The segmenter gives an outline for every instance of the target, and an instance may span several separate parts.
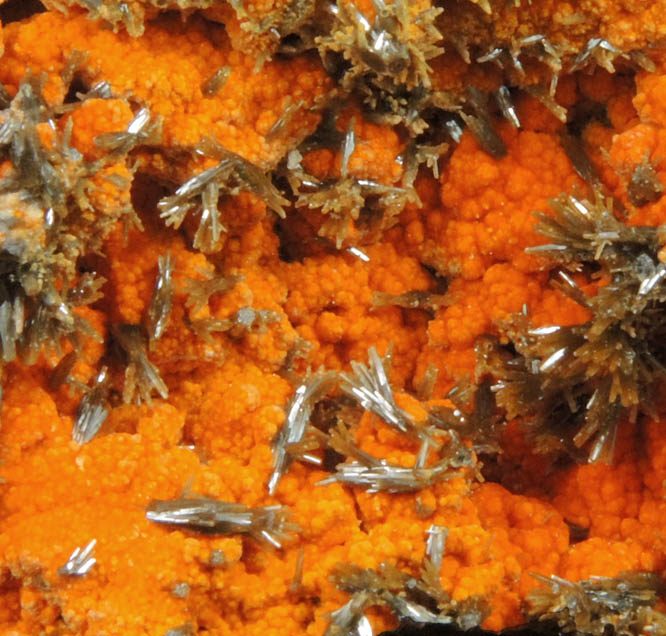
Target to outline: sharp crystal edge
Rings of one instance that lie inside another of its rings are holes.
[[[555,620],[563,632],[589,633],[599,636],[608,633],[608,629],[617,634],[651,633],[650,624],[656,627],[659,634],[664,633],[659,624],[663,622],[663,615],[653,612],[652,608],[664,591],[664,585],[660,577],[652,573],[642,572],[622,572],[615,577],[604,577],[598,576],[574,582],[554,575],[546,576],[531,572],[530,574],[544,586],[531,591],[527,598],[530,608],[530,616],[539,620]]]
[[[74,550],[65,564],[61,567],[57,571],[60,576],[83,576],[95,565],[96,560],[92,555],[97,542],[94,538],[83,548],[78,547]]]
[[[418,623],[447,624],[455,624],[465,630],[478,626],[484,618],[484,613],[475,600],[458,602],[452,600],[441,587],[438,574],[434,573],[430,562],[426,561],[425,566],[428,571],[423,576],[436,580],[435,587],[424,578],[417,578],[387,563],[382,564],[378,569],[363,569],[352,564],[339,564],[333,571],[331,579],[339,589],[351,595],[348,602],[330,615],[329,627],[324,636],[357,636],[356,625],[369,607],[386,607],[400,620],[407,620]]]
[[[293,531],[297,530],[297,526],[287,521],[289,513],[288,508],[278,505],[252,508],[242,504],[225,502],[205,497],[190,498],[182,497],[171,500],[154,500],[147,506],[146,517],[150,521],[166,524],[180,525],[205,532],[229,535],[236,534],[247,534],[256,540],[280,549]]]
[[[125,385],[123,391],[123,399],[126,403],[130,403],[138,392],[140,400],[150,404],[152,391],[156,391],[163,399],[168,397],[168,388],[155,365],[149,360],[146,349],[147,339],[142,329],[139,325],[126,324],[112,325],[112,332],[116,340],[127,356],[127,364],[125,376]]]
[[[344,605],[330,614],[330,622],[324,636],[374,636],[372,626],[364,613],[364,611],[370,599],[369,594],[363,591],[354,594],[350,600]]]
[[[341,390],[351,396],[365,409],[371,411],[380,417],[388,424],[401,433],[410,433],[413,429],[413,424],[407,414],[397,406],[382,360],[373,346],[369,350],[369,359],[368,366],[357,362],[352,362],[353,375],[344,373],[340,375],[343,381],[340,386]]]
[[[356,141],[354,129],[355,120],[353,117],[351,120],[343,142],[341,168],[341,174],[343,178],[347,176],[348,172],[349,161],[355,149]]]
[[[280,479],[287,469],[291,460],[287,450],[288,446],[302,441],[306,431],[315,403],[325,395],[333,386],[337,380],[337,373],[329,371],[330,372],[318,372],[309,377],[296,390],[288,406],[285,421],[275,440],[273,447],[273,471],[269,479],[268,488],[270,494],[274,494]]]
[[[426,544],[426,555],[433,565],[436,572],[440,572],[445,549],[446,541],[448,534],[448,529],[444,527],[432,524],[427,532],[428,536]]]
[[[462,469],[474,467],[476,462],[474,452],[463,444],[456,432],[451,429],[445,430],[450,439],[443,447],[426,437],[423,441],[421,450],[417,456],[415,466],[405,467],[391,464],[384,460],[374,457],[358,448],[344,425],[340,424],[329,435],[329,446],[352,460],[337,464],[335,473],[320,481],[315,485],[327,485],[337,482],[363,487],[370,493],[382,492],[395,493],[413,492],[430,486],[435,483],[460,476]],[[439,459],[433,464],[426,466],[428,449],[431,445],[438,449]]]
[[[107,393],[108,375],[107,368],[103,367],[95,380],[95,384],[83,397],[77,412],[77,418],[72,431],[72,439],[79,444],[84,444],[89,442],[96,436],[109,413],[109,408],[107,402]]]
[[[172,307],[173,293],[173,276],[174,264],[169,252],[158,257],[158,274],[155,281],[152,298],[148,310],[148,330],[151,341],[159,340],[165,332],[169,319]]]
[[[363,487],[370,493],[384,492],[393,493],[401,493],[412,492],[426,488],[439,480],[453,477],[455,473],[448,473],[448,464],[425,469],[408,468],[380,463],[374,466],[366,466],[356,462],[347,462],[338,465],[336,474],[317,483],[317,485],[326,485],[337,482]]]
[[[190,623],[186,623],[182,625],[174,628],[169,629],[163,636],[195,636],[195,631],[193,627]]]

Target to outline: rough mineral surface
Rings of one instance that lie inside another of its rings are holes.
[[[666,633],[666,196],[666,1],[573,3],[554,0],[127,0],[4,0],[0,9],[0,633],[147,636],[369,636],[411,621],[493,631],[540,621],[558,633],[640,636]]]

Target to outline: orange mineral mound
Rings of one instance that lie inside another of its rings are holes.
[[[570,3],[553,0],[415,0],[232,1],[220,0],[0,0],[0,634],[95,636],[368,636],[411,624],[446,624],[457,634],[478,626],[493,633],[539,621],[554,634],[647,636],[666,633],[666,347],[666,1]]]

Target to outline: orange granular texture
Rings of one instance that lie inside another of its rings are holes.
[[[589,538],[573,546],[562,565],[562,576],[569,578],[587,578],[594,573],[603,576],[614,576],[623,570],[661,571],[666,564],[662,534],[663,523],[666,518],[666,506],[663,501],[664,479],[666,475],[663,447],[664,431],[663,422],[649,421],[636,432],[632,426],[620,427],[616,461],[612,466],[603,464],[575,466],[555,476],[552,481],[554,493],[553,503],[567,520],[589,530]]]
[[[535,322],[546,324],[576,324],[588,318],[586,312],[571,301],[547,288],[547,273],[538,271],[546,266],[542,259],[525,253],[525,248],[543,243],[545,239],[536,232],[534,210],[548,211],[548,199],[582,184],[561,147],[557,134],[514,130],[506,126],[501,130],[509,154],[496,161],[483,151],[467,132],[454,151],[442,174],[440,189],[434,179],[422,176],[415,185],[423,206],[408,205],[400,218],[400,225],[388,233],[388,239],[401,251],[416,255],[443,275],[452,277],[447,294],[447,301],[428,324],[428,343],[419,353],[416,375],[418,381],[432,364],[439,369],[437,388],[438,395],[450,388],[453,380],[473,376],[475,363],[474,344],[477,337],[485,333],[496,333],[496,325],[526,307]]]
[[[591,535],[612,539],[621,539],[620,527],[623,519],[636,517],[639,510],[642,486],[641,477],[638,470],[634,437],[624,434],[618,445],[615,465],[598,464],[576,467],[558,476],[554,502],[570,521],[582,527],[589,528]],[[632,427],[623,427],[622,432],[627,428],[633,433]]]
[[[134,36],[143,35],[145,28],[144,22],[154,19],[161,11],[169,10],[173,11],[202,8],[206,18],[222,23],[227,31],[234,49],[253,54],[262,63],[271,56],[280,40],[275,31],[284,27],[291,29],[296,26],[300,16],[297,6],[294,12],[286,0],[253,0],[236,5],[216,3],[212,0],[200,2],[196,0],[127,0],[124,4],[128,10],[126,14],[132,17],[122,22],[123,13],[117,10],[118,5],[113,2],[101,2],[103,8],[92,14],[103,19],[111,19],[115,31],[124,27]],[[62,3],[57,0],[44,0],[44,5],[55,10],[62,10]],[[86,2],[81,0],[65,0],[66,4],[77,8],[82,7],[90,9]],[[115,11],[110,14],[104,4],[110,5]]]
[[[290,389],[284,380],[252,373],[246,368],[225,367],[231,382],[243,381],[249,401],[244,412],[240,407],[237,384],[226,390],[223,378],[214,374],[203,378],[204,403],[200,415],[191,411],[202,399],[189,387],[171,405],[157,400],[151,408],[126,406],[113,412],[111,426],[117,430],[82,447],[68,441],[72,419],[59,418],[52,401],[24,372],[15,373],[6,386],[0,444],[5,460],[1,475],[12,486],[4,492],[2,505],[5,522],[0,540],[6,595],[7,627],[30,633],[48,628],[59,615],[63,633],[162,633],[191,619],[191,608],[218,633],[226,634],[243,627],[245,634],[265,634],[267,616],[282,616],[297,634],[313,622],[313,612],[326,613],[309,601],[331,585],[326,578],[336,559],[345,556],[336,550],[359,526],[349,497],[339,485],[316,489],[316,503],[303,494],[304,481],[312,485],[321,475],[296,471],[281,484],[280,500],[293,502],[294,518],[303,529],[302,538],[307,544],[302,599],[289,592],[299,545],[271,553],[235,538],[218,538],[161,527],[145,520],[144,506],[153,498],[167,499],[179,496],[185,483],[192,478],[192,489],[225,500],[261,505],[267,503],[265,484],[272,460],[269,443],[284,415],[275,404],[283,402]],[[236,421],[205,434],[226,443],[212,445],[206,465],[194,451],[178,445],[182,427],[190,428],[203,454],[209,450],[195,422],[218,411],[210,387],[227,403],[232,395],[237,406]],[[99,541],[95,553],[99,563],[83,580],[64,580],[55,573],[77,545],[84,545],[93,537]],[[20,590],[21,616],[12,613],[13,581],[41,581],[39,587],[27,586]],[[190,587],[184,599],[172,591],[179,583]],[[224,566],[211,565],[214,551],[223,553]],[[38,418],[42,426],[24,427],[24,422]],[[319,558],[319,550],[332,548],[326,561]],[[31,495],[37,484],[49,485]],[[257,399],[270,405],[262,410]],[[186,384],[196,386],[196,378]]]
[[[284,413],[280,406],[286,402],[291,392],[289,384],[277,375],[263,373],[259,368],[241,356],[229,356],[224,365],[217,369],[207,369],[184,380],[174,392],[173,401],[185,418],[185,434],[206,456],[217,457],[224,454],[241,464],[250,463],[254,475],[253,480],[263,484],[268,481],[272,460],[269,444],[284,421]]]
[[[370,495],[359,489],[314,485],[328,474],[296,464],[280,483],[276,500],[289,506],[301,530],[299,542],[272,553],[240,539],[219,539],[157,526],[146,521],[143,508],[151,498],[175,498],[189,479],[195,492],[252,505],[271,503],[265,487],[272,466],[271,440],[285,415],[280,407],[291,391],[283,379],[262,373],[240,357],[219,370],[191,375],[170,397],[170,404],[156,399],[152,408],[128,406],[113,410],[108,433],[81,448],[68,441],[71,418],[59,418],[51,399],[24,373],[14,374],[6,389],[0,442],[6,462],[0,473],[11,486],[5,491],[2,505],[6,523],[0,536],[0,552],[9,589],[16,579],[46,580],[49,588],[27,586],[20,591],[23,613],[8,624],[28,631],[45,628],[61,613],[66,633],[121,629],[136,634],[171,628],[188,620],[193,612],[215,633],[264,634],[270,617],[279,618],[296,633],[320,634],[329,613],[345,602],[345,595],[334,589],[327,576],[339,561],[374,567],[387,560],[416,573],[424,556],[426,530],[432,522],[450,528],[441,585],[457,600],[481,594],[491,599],[492,612],[484,625],[492,629],[521,622],[520,603],[533,584],[526,571],[554,571],[566,549],[567,530],[560,516],[549,506],[488,483],[471,490],[465,479],[457,478],[421,491],[419,501],[433,510],[426,517],[418,511],[414,495]],[[98,565],[81,581],[64,582],[54,573],[76,545],[84,545],[92,537],[98,538]],[[372,415],[358,431],[360,446],[398,458],[403,441]],[[290,591],[299,545],[304,549],[304,574],[299,594]],[[426,411],[412,397],[397,394],[396,401],[416,415]],[[213,549],[225,554],[225,567],[210,567]],[[187,600],[173,594],[174,585],[189,585]],[[27,429],[22,423],[35,418],[38,411],[42,429]],[[372,617],[378,629],[393,625],[381,614]],[[198,454],[176,443],[183,437],[195,443]],[[8,592],[6,606],[11,609],[15,593]]]
[[[512,494],[497,484],[482,484],[471,489],[467,481],[461,476],[421,490],[417,495],[368,494],[357,487],[352,489],[364,530],[347,539],[348,559],[360,566],[374,568],[383,562],[395,563],[401,568],[417,572],[425,553],[426,531],[433,523],[449,529],[441,578],[443,588],[459,601],[472,596],[484,596],[491,599],[492,612],[483,625],[491,630],[521,622],[520,602],[535,583],[528,574],[529,570],[548,573],[556,568],[568,545],[568,530],[561,517],[549,505],[530,498]],[[355,433],[358,445],[366,451],[403,465],[412,465],[419,445],[397,434],[377,417],[366,413]],[[425,407],[406,394],[396,394],[396,401],[418,414]]]
[[[157,265],[159,256],[170,254],[174,269],[174,293],[169,325],[164,335],[154,346],[153,358],[166,375],[172,372],[180,373],[216,361],[223,362],[229,350],[236,350],[261,365],[265,365],[272,370],[278,370],[297,337],[297,333],[288,321],[283,306],[287,297],[287,289],[270,269],[253,262],[240,262],[238,267],[229,267],[226,272],[218,273],[202,254],[188,250],[182,238],[163,229],[156,229],[152,232],[131,231],[126,238],[121,226],[107,240],[107,261],[110,286],[105,301],[108,305],[110,319],[115,322],[139,324],[146,315],[152,297],[158,270]],[[272,312],[272,318],[264,327],[242,335],[212,334],[209,342],[202,339],[184,324],[186,320],[226,319],[233,320],[236,312],[245,308]],[[238,277],[238,282],[226,292],[212,295],[206,305],[195,314],[189,299],[188,288],[194,282],[226,275]]]
[[[571,189],[578,181],[564,153],[553,136],[526,131],[521,133],[508,128],[506,143],[509,151],[507,157],[498,161],[491,160],[469,136],[463,139],[453,155],[442,178],[442,211],[432,211],[425,219],[425,232],[431,239],[425,241],[424,250],[427,261],[439,264],[442,260],[448,264],[442,271],[457,273],[467,279],[475,279],[494,262],[509,261],[519,270],[530,271],[540,266],[538,260],[524,253],[525,247],[543,242],[535,232],[533,210],[546,210],[548,198]],[[541,178],[535,178],[537,169]]]
[[[520,122],[520,126],[523,130],[541,133],[561,133],[565,127],[565,122],[561,121],[545,104],[527,93],[518,93],[514,100],[514,104],[517,116]],[[559,81],[553,97],[554,102],[565,109],[572,107],[578,101],[579,93],[575,78],[571,76],[565,76]]]
[[[289,320],[301,337],[314,345],[307,361],[315,367],[322,365],[334,369],[345,369],[351,360],[364,360],[369,347],[374,346],[383,354],[391,344],[393,348],[393,379],[400,387],[410,378],[417,353],[422,340],[425,317],[394,307],[373,308],[372,301],[374,291],[392,294],[400,294],[408,291],[429,288],[429,277],[416,260],[410,257],[399,256],[390,244],[378,244],[367,249],[368,263],[352,254],[329,255],[317,259],[307,258],[301,263],[282,264],[277,275],[286,285],[288,293],[284,308]]]
[[[330,192],[329,197],[332,202],[339,198],[343,202],[348,194],[347,189],[360,182],[400,188],[404,170],[402,156],[406,149],[406,140],[393,128],[367,121],[358,105],[354,103],[338,113],[334,127],[340,139],[331,138],[329,147],[318,148],[305,153],[301,162],[304,171],[321,182],[324,188],[342,177],[344,149],[347,135],[353,132],[353,150],[348,156],[344,176],[350,181],[343,181],[341,187]],[[301,195],[293,211],[284,222],[286,234],[309,255],[315,255],[318,247],[317,242],[325,246],[327,241],[336,242],[339,238],[346,245],[363,244],[376,241],[383,231],[395,225],[402,204],[396,203],[390,211],[379,207],[374,218],[368,222],[363,220],[363,201],[354,214],[344,209],[323,214],[321,207],[311,207],[307,196],[309,188],[306,184],[298,189]],[[372,186],[365,196],[365,204],[371,207],[373,198]],[[327,227],[333,217],[341,216],[341,221],[333,225],[333,231]]]
[[[608,150],[609,175],[605,180],[613,190],[614,195],[619,198],[630,211],[629,224],[657,226],[664,223],[666,219],[666,202],[663,197],[636,208],[627,196],[627,187],[636,168],[642,164],[648,164],[655,170],[657,180],[663,185],[666,181],[666,164],[663,159],[666,155],[666,112],[660,102],[666,90],[666,76],[661,62],[656,73],[639,73],[635,80],[636,85],[635,90],[627,89],[616,94],[612,103],[609,99],[609,113],[612,117],[611,121],[620,133],[615,135],[605,144]]]
[[[174,261],[175,283],[176,288],[183,287],[187,278],[202,279],[212,271],[203,255],[187,249],[182,238],[167,234],[164,230],[151,233],[132,230],[126,235],[123,231],[123,227],[119,225],[110,235],[106,243],[107,264],[110,289],[107,297],[109,317],[112,321],[136,324],[140,322],[150,303],[156,278],[158,256],[169,253]]]
[[[493,65],[469,64],[456,52],[455,47],[446,47],[444,54],[432,59],[429,63],[432,70],[432,85],[435,90],[463,92],[468,84],[488,91],[496,91],[502,83],[502,71]]]
[[[470,280],[481,278],[494,263],[509,262],[517,269],[524,272],[534,271],[544,264],[537,257],[525,254],[524,248],[545,242],[534,230],[533,210],[547,210],[548,199],[569,191],[580,182],[555,135],[525,131],[518,132],[506,126],[502,131],[509,154],[498,161],[485,154],[468,132],[463,136],[441,176],[441,201],[424,206],[407,227],[410,237],[405,237],[420,258],[443,274],[457,276]]]
[[[480,2],[458,3],[447,11],[447,33],[453,33],[458,41],[468,42],[490,50],[495,46],[510,46],[517,40],[535,34],[544,34],[552,44],[559,46],[566,59],[576,56],[593,37],[607,40],[622,51],[628,51],[647,48],[651,45],[664,39],[666,32],[662,17],[666,6],[661,0],[654,2],[624,2],[602,1],[591,3],[563,3],[556,0],[535,0],[531,3],[507,4],[500,0],[489,0],[490,13],[483,13],[479,7],[485,4]]]
[[[234,249],[234,242],[240,239],[251,230],[261,233],[260,229],[255,226],[268,216],[266,205],[257,197],[251,194],[243,192],[237,196],[222,197],[218,204],[220,220],[225,228],[217,244],[207,251],[217,255],[221,259],[228,261],[233,258],[229,252],[239,252],[238,248]],[[268,235],[264,231],[261,243],[257,246],[263,259],[267,259],[272,252],[277,252],[272,247],[271,240],[275,241],[276,237]],[[200,223],[200,215],[192,214],[187,217],[184,226],[191,244]],[[258,250],[242,250],[244,259],[249,260]]]
[[[421,350],[417,364],[417,377],[421,377],[427,370],[430,364],[435,364],[440,371],[438,379],[438,393],[451,388],[451,381],[473,376],[476,359],[474,348],[478,338],[484,334],[499,334],[499,326],[510,321],[512,315],[520,313],[525,307],[535,326],[579,324],[589,319],[589,312],[559,292],[547,287],[547,276],[546,272],[524,273],[509,263],[499,263],[488,267],[481,280],[467,281],[461,277],[454,279],[450,285],[446,295],[447,303],[436,311],[427,328],[428,342]]]
[[[345,134],[353,129],[355,140],[354,150],[349,157],[347,166],[349,174],[358,179],[368,179],[387,185],[393,185],[404,172],[398,158],[405,148],[405,144],[396,131],[388,126],[381,126],[367,121],[358,107],[349,107],[338,116],[335,127],[341,133]],[[341,149],[323,149],[311,151],[304,156],[302,162],[303,167],[313,175],[321,179],[340,178],[342,158]]]
[[[88,336],[81,339],[77,352],[77,359],[69,374],[74,380],[87,385],[98,373],[101,359],[105,352],[106,346],[105,342],[107,334],[107,316],[102,312],[86,306],[75,309],[77,315],[87,321],[89,325],[98,336],[96,337]],[[35,379],[46,389],[52,391],[51,396],[55,402],[60,414],[74,415],[82,397],[80,391],[66,383],[54,389],[52,382],[54,370],[64,354],[71,353],[75,349],[69,341],[63,344],[61,353],[54,351],[48,355],[44,355],[31,370]]]
[[[491,330],[493,323],[508,319],[511,315],[520,311],[524,305],[530,306],[542,295],[543,275],[526,275],[507,263],[493,265],[487,269],[482,280],[467,282],[460,278],[454,280],[448,290],[451,306],[440,308],[428,327],[430,345],[461,348],[473,344],[478,336]]]
[[[151,497],[170,497],[177,493],[183,478],[197,471],[198,459],[187,450],[174,447],[170,450],[136,435],[121,434],[105,437],[82,448],[68,442],[72,420],[59,417],[50,398],[24,373],[16,372],[7,384],[2,416],[3,477],[12,486],[5,490],[2,503],[4,523],[0,540],[5,582],[22,579],[42,582],[37,586],[27,586],[21,590],[21,617],[12,627],[31,634],[48,628],[61,612],[68,633],[102,630],[116,631],[124,625],[129,632],[171,628],[171,620],[186,619],[185,604],[167,590],[178,580],[195,582],[201,576],[199,567],[186,562],[183,552],[188,539],[180,532],[166,536],[146,521],[142,508]],[[98,538],[97,555],[101,565],[80,584],[63,582],[55,572],[77,545],[84,546],[92,538]],[[137,570],[152,576],[138,580],[131,573]],[[129,579],[135,579],[135,585],[126,586]],[[159,407],[153,417],[160,418]]]
[[[280,30],[283,26],[291,30],[301,17],[298,10],[298,6],[294,7],[295,11],[290,11],[291,7],[287,0],[252,0],[241,4],[232,5],[227,3],[214,5],[204,11],[206,17],[224,24],[229,36],[233,48],[240,51],[250,52],[256,57],[256,66],[262,66],[265,61],[271,57],[280,41],[271,28]]]
[[[395,403],[421,423],[430,405],[410,395],[434,363],[439,372],[434,398],[475,370],[475,344],[525,307],[534,326],[579,324],[590,317],[585,310],[548,285],[550,264],[523,251],[546,240],[535,231],[533,210],[547,211],[547,199],[583,186],[559,142],[565,126],[535,98],[520,94],[515,103],[523,130],[498,125],[508,156],[493,160],[467,132],[440,166],[439,178],[421,169],[415,185],[422,205],[412,200],[362,252],[336,251],[316,235],[319,211],[292,210],[276,232],[274,216],[253,193],[222,197],[218,208],[226,230],[207,255],[190,248],[200,212],[189,213],[180,232],[165,228],[155,204],[167,192],[160,183],[183,180],[216,161],[184,158],[205,136],[267,169],[314,130],[331,83],[315,56],[300,55],[259,64],[273,52],[274,41],[252,34],[249,21],[280,14],[283,0],[262,0],[253,3],[216,6],[205,14],[227,28],[196,15],[159,15],[138,38],[104,27],[74,10],[70,16],[48,13],[3,28],[6,50],[0,66],[0,79],[13,93],[28,70],[46,77],[45,95],[52,105],[61,103],[67,89],[60,75],[75,50],[88,51],[79,73],[86,85],[108,80],[117,99],[88,101],[57,119],[87,162],[103,157],[97,136],[125,130],[137,107],[146,106],[163,127],[160,145],[140,151],[138,166],[123,159],[104,167],[92,181],[81,223],[108,216],[101,252],[84,265],[107,278],[104,300],[76,312],[89,320],[104,342],[84,337],[71,377],[90,386],[102,363],[113,359],[108,332],[117,323],[143,324],[151,301],[160,257],[169,253],[174,263],[173,304],[166,332],[146,349],[168,386],[169,396],[146,405],[120,405],[122,368],[111,369],[110,414],[97,438],[81,447],[70,440],[82,387],[50,386],[53,369],[72,345],[44,353],[30,369],[16,362],[5,368],[0,434],[0,631],[9,633],[160,634],[186,624],[212,635],[321,635],[334,611],[350,599],[329,580],[339,562],[377,569],[385,561],[417,575],[425,554],[428,528],[434,523],[449,529],[440,583],[455,601],[482,596],[491,608],[483,626],[496,631],[522,622],[525,597],[536,584],[530,572],[578,579],[630,570],[663,571],[666,561],[662,530],[666,522],[666,445],[664,421],[622,425],[615,465],[555,466],[530,453],[518,422],[505,431],[504,481],[530,497],[494,483],[476,483],[463,474],[411,494],[370,494],[360,488],[316,484],[331,473],[295,461],[271,497],[266,487],[273,468],[273,447],[292,394],[294,373],[322,367],[348,371],[352,360],[366,361],[369,346],[391,354]],[[481,64],[463,65],[464,48],[543,32],[572,57],[593,33],[629,50],[666,34],[658,16],[663,4],[571,6],[540,0],[519,4],[492,0],[495,12],[484,18],[472,3],[453,5],[440,17],[443,34],[456,33],[461,55],[449,51],[432,63],[434,88],[461,93],[468,84],[495,91],[503,80],[500,69]],[[663,201],[636,209],[627,203],[626,182],[636,164],[649,159],[663,180],[666,75],[661,65],[657,73],[637,75],[582,72],[561,80],[555,98],[562,106],[605,110],[608,120],[588,122],[581,136],[604,183],[626,205],[633,223],[664,223]],[[247,538],[215,536],[151,523],[144,517],[147,503],[194,493],[254,506],[286,504],[300,530],[281,550],[271,550]],[[352,121],[357,143],[348,165],[350,176],[392,186],[400,182],[406,134],[368,121],[354,103],[343,110],[335,126],[344,134]],[[366,411],[352,434],[362,450],[402,466],[413,466],[420,445]],[[200,338],[192,327],[197,320],[227,321],[247,307],[271,317],[250,334],[233,328]],[[439,308],[374,307],[373,292],[396,295],[416,291],[446,293]],[[79,580],[56,574],[74,548],[97,538],[97,566]],[[314,150],[303,157],[303,168],[324,181],[341,176],[341,149]],[[193,309],[187,286],[217,276],[237,276],[236,284]],[[205,96],[201,87],[224,65],[232,71],[217,95]],[[116,224],[119,210],[133,205],[145,231]],[[376,633],[396,626],[387,612],[367,612]],[[44,146],[53,149],[57,137],[47,123],[37,128]],[[548,73],[534,60],[525,62],[527,83]],[[566,522],[587,529],[589,537],[574,543]],[[285,109],[303,101],[294,118],[276,126]],[[130,2],[137,16],[154,2]],[[293,581],[302,554],[303,581]],[[26,217],[25,230],[43,229]],[[510,464],[526,463],[514,478]],[[374,17],[370,1],[358,7]]]
[[[528,571],[550,573],[556,568],[568,545],[568,530],[561,517],[549,505],[530,498],[512,494],[497,484],[479,485],[471,494],[463,479],[438,484],[419,492],[417,501],[436,510],[426,518],[418,511],[414,495],[397,495],[356,493],[356,498],[368,536],[350,554],[354,562],[364,567],[377,567],[382,560],[398,563],[401,567],[417,571],[425,551],[426,530],[434,523],[449,529],[441,577],[442,587],[458,601],[475,596],[485,596],[490,600],[492,612],[483,625],[491,630],[521,623],[520,603],[534,584]]]
[[[254,62],[252,56],[231,50],[222,27],[194,18],[184,23],[179,17],[165,18],[149,24],[142,38],[133,39],[124,32],[116,33],[103,29],[82,15],[67,18],[59,14],[48,12],[6,27],[6,52],[0,72],[0,80],[14,91],[29,67],[33,74],[47,73],[46,97],[53,102],[63,99],[65,88],[59,75],[73,51],[85,50],[88,54],[81,70],[84,80],[91,85],[106,79],[117,94],[127,93],[150,106],[152,115],[163,119],[163,148],[195,146],[204,137],[212,136],[228,149],[253,162],[266,166],[273,164],[284,153],[284,148],[313,130],[319,118],[316,113],[308,111],[330,87],[320,65],[311,58],[301,56],[289,61],[274,61],[265,65],[260,74],[252,74]],[[287,105],[287,98],[305,102],[300,116],[272,141],[266,140],[266,134],[279,118]],[[202,94],[202,85],[216,68],[229,65],[232,70],[227,82],[215,96],[207,97]]]
[[[63,117],[59,122],[60,126],[64,128],[71,122],[72,127],[71,144],[84,155],[86,159],[90,161],[100,158],[104,153],[103,149],[94,141],[96,137],[105,133],[122,132],[126,129],[133,116],[130,106],[125,100],[115,99],[91,99],[84,102],[68,116]]]

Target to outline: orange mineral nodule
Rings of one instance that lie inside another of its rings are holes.
[[[664,2],[602,3],[398,0],[258,1],[192,0],[6,0],[0,12],[0,633],[127,636],[365,636],[412,625],[447,624],[458,634],[477,627],[493,633],[541,620],[555,634],[647,636],[666,633],[666,548],[662,537],[666,516],[666,230],[666,87]]]

